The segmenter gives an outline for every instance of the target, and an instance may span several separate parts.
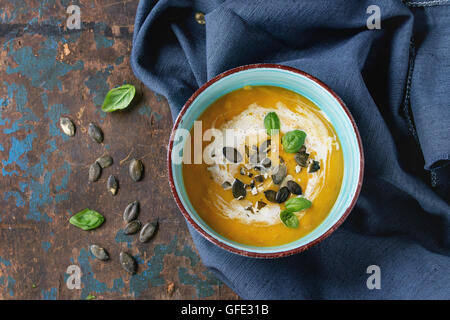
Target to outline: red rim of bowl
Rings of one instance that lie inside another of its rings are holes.
[[[230,252],[249,257],[262,258],[279,258],[295,254],[304,251],[320,242],[326,238],[338,228],[345,220],[353,208],[358,198],[362,186],[364,167],[364,159],[361,138],[354,119],[342,99],[323,82],[307,73],[291,67],[275,64],[252,64],[238,67],[228,70],[218,75],[207,82],[198,89],[187,101],[178,115],[172,130],[168,147],[167,164],[170,188],[176,203],[186,220],[202,235],[209,241]],[[183,116],[196,98],[206,89],[214,83],[223,78],[231,74],[250,69],[255,69],[257,68],[272,68],[281,69],[296,73],[306,77],[319,85],[331,94],[338,102],[347,115],[352,124],[358,143],[360,154],[360,173],[357,188],[352,200],[349,206],[339,220],[322,235],[310,242],[296,248],[285,251],[266,253],[248,251],[232,247],[224,243],[212,236],[200,227],[192,218],[182,203],[175,186],[173,178],[172,167],[172,152],[174,136]]]

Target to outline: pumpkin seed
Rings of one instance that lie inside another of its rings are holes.
[[[261,144],[261,145],[259,149],[261,153],[267,153],[268,151],[268,149],[271,145],[271,140],[269,139],[265,141]]]
[[[262,166],[266,168],[269,168],[271,165],[271,160],[268,158],[264,158],[261,163]]]
[[[296,195],[300,195],[302,194],[302,190],[299,184],[292,180],[291,180],[287,182],[287,187],[291,193]]]
[[[90,166],[89,171],[89,180],[90,182],[94,182],[98,180],[101,174],[101,169],[100,165],[96,162],[95,162]]]
[[[262,201],[258,201],[257,204],[257,209],[259,210],[266,206],[266,203]]]
[[[198,24],[204,25],[206,23],[205,18],[205,17],[204,13],[200,12],[196,12],[198,13],[195,13],[195,19]]]
[[[128,204],[124,211],[123,216],[124,221],[126,222],[130,222],[136,219],[139,213],[139,202],[137,201],[135,201],[129,204]]]
[[[227,181],[226,180],[223,184],[222,182],[222,187],[223,189],[227,189],[231,187],[231,183]]]
[[[103,140],[103,133],[101,129],[99,127],[92,123],[90,123],[89,126],[88,130],[88,134],[93,141],[99,143],[101,143]]]
[[[309,171],[309,173],[312,173],[318,171],[320,168],[320,162],[318,161],[313,160],[313,161],[310,166]]]
[[[90,246],[90,250],[91,252],[97,259],[102,260],[104,261],[109,259],[109,256],[105,249],[95,244]]]
[[[158,220],[156,220],[156,221],[145,224],[142,229],[139,236],[139,241],[143,243],[148,242],[155,234],[157,230],[158,226]]]
[[[261,183],[264,182],[264,177],[261,175],[257,175],[259,176],[255,176],[254,181]]]
[[[300,150],[299,152],[295,154],[294,158],[296,162],[296,163],[302,167],[307,167],[307,163],[309,156],[309,154],[304,151]]]
[[[237,179],[235,179],[234,184],[233,182],[232,189],[233,197],[242,199],[243,198],[246,196],[246,191],[244,183]]]
[[[107,188],[109,191],[113,196],[116,195],[116,194],[118,190],[118,182],[116,178],[112,175],[110,175],[107,181]]]
[[[140,230],[141,226],[141,222],[138,220],[133,220],[126,225],[124,229],[124,234],[129,235],[137,233]]]
[[[139,160],[133,159],[130,164],[129,169],[129,173],[132,179],[137,182],[138,181],[142,178],[143,170],[143,165],[141,161],[142,160]]]
[[[60,120],[60,126],[62,130],[64,133],[65,134],[69,136],[74,136],[75,132],[75,127],[73,123],[69,118],[65,117],[61,117]]]
[[[277,192],[276,192],[272,190],[268,190],[264,191],[265,196],[268,201],[275,203],[277,203],[276,198]]]
[[[106,168],[112,165],[113,161],[112,157],[108,155],[106,155],[99,157],[96,161],[100,166],[102,168]]]
[[[133,257],[129,254],[125,252],[121,252],[120,255],[120,261],[121,265],[128,273],[132,274],[132,275],[136,273],[137,266],[136,262]]]
[[[223,151],[222,149],[224,155],[227,160],[233,163],[240,163],[242,160],[242,156],[238,150],[232,147],[223,147]]]
[[[281,203],[285,202],[288,198],[290,194],[290,193],[289,189],[285,186],[286,187],[279,188],[281,189],[277,192],[276,197],[275,199],[277,203]]]
[[[276,167],[273,174],[272,175],[272,179],[275,184],[279,184],[283,181],[287,174],[287,169],[286,165],[282,164],[280,164],[280,165]]]

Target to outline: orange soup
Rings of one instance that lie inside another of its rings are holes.
[[[201,149],[194,147],[196,134],[192,130],[190,144],[185,144],[185,152],[190,150],[192,156],[202,154],[202,163],[183,163],[183,180],[191,203],[202,219],[214,230],[228,239],[244,244],[258,246],[276,246],[294,241],[310,233],[326,218],[337,198],[340,190],[344,166],[342,152],[336,132],[324,113],[312,102],[299,94],[279,87],[261,86],[248,86],[227,94],[213,103],[198,119],[201,123]]]

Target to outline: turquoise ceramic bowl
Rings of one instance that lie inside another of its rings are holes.
[[[197,90],[184,106],[177,119],[173,128],[168,150],[168,166],[169,180],[173,195],[181,211],[189,223],[208,240],[221,247],[231,252],[251,257],[272,258],[286,256],[305,250],[324,239],[340,226],[352,209],[358,197],[362,183],[364,158],[360,136],[354,120],[342,100],[329,88],[319,80],[302,71],[285,66],[269,64],[260,64],[239,67],[225,72],[211,80]],[[260,247],[241,244],[230,240],[217,233],[203,221],[192,205],[185,190],[182,172],[182,164],[176,164],[172,159],[172,147],[180,143],[184,145],[183,137],[177,129],[181,128],[190,130],[194,122],[215,100],[228,93],[248,85],[255,86],[259,85],[276,86],[288,89],[306,97],[313,102],[326,114],[333,125],[340,140],[344,159],[344,169],[342,185],[338,198],[327,217],[317,228],[307,235],[293,242],[279,246],[265,247]]]

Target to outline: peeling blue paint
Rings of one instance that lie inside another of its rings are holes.
[[[203,272],[206,278],[205,280],[201,279],[200,277],[195,274],[190,274],[186,268],[180,267],[178,269],[178,276],[181,283],[187,285],[191,285],[195,286],[196,290],[197,297],[202,298],[209,297],[214,294],[214,286],[217,286],[221,284],[220,280],[217,279],[213,274],[213,273],[207,270]]]
[[[89,89],[91,95],[94,95],[93,101],[96,106],[102,106],[104,98],[109,90],[109,86],[107,80],[113,70],[113,66],[107,66],[103,71],[98,71],[93,75],[88,77],[88,78],[85,82],[85,84]],[[99,113],[103,116],[105,116],[104,112]]]
[[[57,298],[57,288],[51,288],[47,290],[41,290],[42,299],[45,300],[56,300]]]
[[[47,252],[48,252],[48,251],[51,247],[51,243],[47,241],[43,241],[41,244],[44,251]]]
[[[185,245],[183,248],[183,250],[177,250],[175,253],[176,256],[183,256],[189,258],[191,266],[194,267],[200,260],[199,256],[197,254],[189,245]]]
[[[78,262],[82,271],[82,275],[81,280],[83,287],[81,293],[81,299],[85,299],[88,295],[94,292],[98,294],[102,294],[108,292],[121,293],[121,289],[125,287],[125,284],[121,278],[115,279],[113,281],[113,286],[110,288],[108,288],[107,284],[95,279],[93,274],[91,265],[89,260],[93,259],[93,255],[86,249],[82,248],[78,258]]]
[[[9,294],[12,298],[14,296],[14,292],[16,281],[15,279],[10,276],[8,276],[7,287],[7,289],[9,290]]]
[[[116,234],[115,238],[115,242],[118,243],[127,243],[127,247],[131,249],[131,245],[134,240],[134,237],[130,235],[127,235],[125,234],[123,229],[120,229]]]
[[[161,276],[164,266],[164,257],[168,254],[174,253],[179,239],[175,236],[173,240],[167,245],[159,245],[155,246],[154,250],[154,254],[149,260],[146,264],[147,268],[143,271],[137,274],[132,276],[130,280],[130,293],[133,293],[137,299],[149,286],[161,286],[165,284],[165,279]],[[140,264],[145,263],[139,256],[135,256],[135,258]]]
[[[0,263],[4,265],[5,266],[11,266],[11,262],[8,260],[1,257],[0,258]]]
[[[138,111],[141,115],[149,117],[150,118],[152,114],[154,118],[154,119],[158,121],[162,119],[164,117],[158,113],[157,112],[152,110],[151,106],[147,105],[144,105],[140,107]]]
[[[25,203],[20,193],[15,191],[7,191],[9,192],[5,192],[4,200],[7,201],[8,201],[10,197],[15,197],[16,201],[16,207],[22,207],[26,204]]]
[[[111,47],[114,43],[114,39],[109,39],[104,35],[107,28],[107,25],[103,22],[99,22],[95,24],[94,29],[94,39],[96,43],[96,47],[97,49]]]
[[[62,92],[62,85],[59,77],[66,75],[69,72],[75,70],[82,70],[84,67],[84,63],[79,60],[72,65],[57,60],[57,53],[58,43],[52,36],[43,41],[36,57],[31,47],[27,46],[14,50],[11,41],[9,44],[9,50],[8,55],[12,57],[18,66],[16,67],[7,66],[6,73],[11,74],[18,73],[30,79],[33,86],[39,88],[44,88],[52,91],[56,87]]]

